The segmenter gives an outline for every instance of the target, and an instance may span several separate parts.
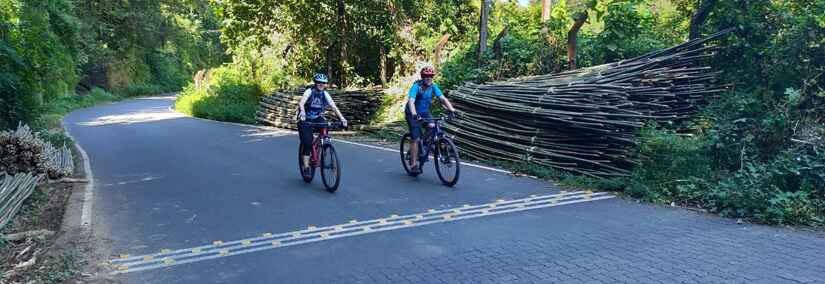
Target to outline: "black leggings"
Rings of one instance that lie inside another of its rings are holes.
[[[305,157],[306,156],[310,155],[313,139],[314,139],[313,134],[315,127],[310,125],[307,125],[301,122],[298,122],[298,129],[299,133],[300,141],[303,146],[302,153]],[[327,121],[322,117],[312,119],[307,119],[306,122],[317,123],[324,123]]]

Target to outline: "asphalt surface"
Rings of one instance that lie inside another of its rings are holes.
[[[491,202],[559,193],[559,189],[549,183],[473,167],[463,167],[459,183],[453,189],[441,185],[430,162],[421,177],[409,178],[403,171],[397,153],[339,142],[335,145],[342,164],[342,183],[334,195],[325,191],[318,176],[312,184],[304,184],[297,171],[297,135],[289,131],[214,122],[186,117],[170,110],[174,97],[138,99],[76,111],[65,118],[67,128],[89,155],[95,178],[93,217],[94,229],[107,240],[105,245],[115,258],[120,254],[138,255],[246,239],[266,233],[284,233],[316,226],[344,225],[351,220],[374,219]],[[763,226],[738,224],[734,221],[683,210],[636,203],[630,200],[609,199],[405,228],[227,256],[151,270],[118,274],[115,279],[130,283],[347,283],[370,282],[393,283],[447,283],[652,282],[825,283],[825,239],[820,234]]]

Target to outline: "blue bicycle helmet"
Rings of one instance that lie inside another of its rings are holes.
[[[316,73],[313,78],[315,83],[328,83],[328,79],[326,75],[321,73]]]

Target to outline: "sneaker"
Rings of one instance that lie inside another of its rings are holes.
[[[420,165],[416,165],[411,168],[411,172],[416,174],[420,174],[422,171],[420,167]]]

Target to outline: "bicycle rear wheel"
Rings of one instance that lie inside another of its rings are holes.
[[[435,165],[438,176],[442,183],[451,187],[455,185],[458,181],[460,173],[460,162],[458,149],[450,139],[446,138],[441,138],[436,142],[435,153]]]
[[[407,174],[414,177],[418,176],[421,172],[413,172],[411,168],[409,167],[410,155],[409,151],[410,147],[414,141],[409,133],[406,133],[402,138],[400,144],[400,154],[402,165]],[[421,150],[419,146],[419,152]]]
[[[340,163],[335,148],[331,145],[328,144],[323,146],[323,150],[321,156],[321,174],[322,180],[328,192],[334,192],[338,189],[340,182],[340,169],[341,171]]]
[[[303,154],[302,156],[304,146],[301,142],[300,144],[298,154],[298,166],[299,172],[304,182],[309,183],[311,182],[314,176],[314,174],[315,168],[311,166],[305,172],[303,165]]]

